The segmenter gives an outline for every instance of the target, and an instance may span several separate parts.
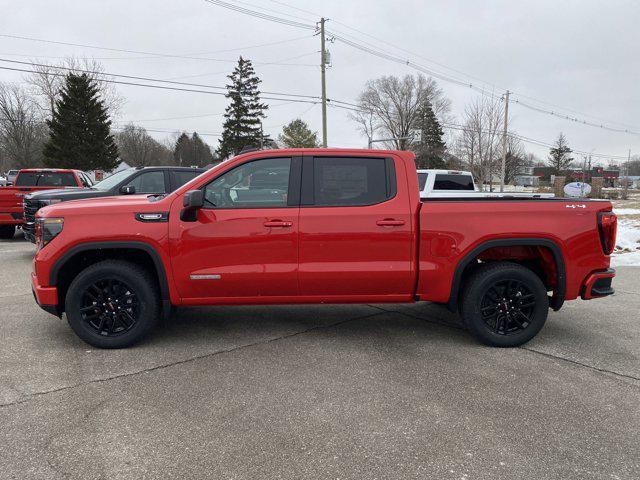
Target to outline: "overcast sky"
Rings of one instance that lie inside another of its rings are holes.
[[[326,28],[352,35],[351,40],[364,42],[437,71],[469,81],[499,95],[506,89],[552,105],[535,104],[559,112],[558,106],[582,113],[561,112],[614,127],[640,130],[640,3],[636,0],[586,1],[479,1],[282,0],[291,5],[329,18]],[[263,82],[261,90],[310,95],[320,95],[319,40],[313,32],[248,16],[199,0],[165,1],[140,0],[80,1],[24,0],[19,2],[0,0],[0,33],[120,49],[203,57],[210,59],[187,59],[123,53],[0,37],[0,59],[56,61],[58,56],[98,57],[108,72],[222,86],[240,53],[256,63],[255,68]],[[226,98],[219,96],[118,85],[118,91],[127,100],[116,122],[133,121],[150,129],[195,131],[212,134],[220,133]],[[628,149],[640,154],[640,137],[577,124],[511,104],[511,121],[516,133],[551,144],[561,130],[574,149],[626,157]],[[353,103],[367,80],[380,76],[418,73],[414,70],[336,42],[329,45],[333,65],[327,72],[328,97]],[[275,138],[283,124],[299,116],[320,132],[321,106],[269,100],[270,107],[264,129]],[[356,130],[345,110],[329,109],[329,146],[362,147],[367,142]],[[315,23],[316,16],[267,0],[229,1],[248,8],[261,7],[276,15],[306,23]],[[452,113],[460,122],[466,104],[479,94],[468,87],[438,81],[452,102]],[[23,74],[0,69],[0,81],[23,81]],[[348,28],[354,28],[421,56],[415,57]],[[528,144],[526,149],[546,158],[547,148]],[[206,141],[215,148],[219,137],[205,135]],[[164,133],[152,133],[158,139],[168,136]],[[256,48],[234,49],[272,43]],[[263,65],[272,62],[290,65]],[[514,96],[532,104],[533,100]]]

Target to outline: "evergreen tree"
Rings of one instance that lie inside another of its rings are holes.
[[[240,153],[244,147],[259,147],[272,142],[270,138],[262,133],[261,120],[266,117],[264,112],[269,107],[260,101],[260,92],[258,88],[261,81],[256,75],[250,60],[246,60],[240,57],[237,65],[232,74],[227,77],[232,81],[227,86],[228,92],[225,96],[232,101],[226,110],[222,136],[217,152],[220,158],[225,158]]]
[[[563,133],[560,133],[558,138],[552,148],[550,148],[548,163],[553,169],[553,173],[557,175],[568,169],[573,159],[571,156],[572,150],[568,145],[565,137]]]
[[[103,102],[99,97],[99,90],[95,83],[85,74],[78,75],[70,73],[66,76],[65,84],[55,105],[52,119],[47,121],[49,129],[49,138],[43,148],[44,164],[49,167],[112,171],[118,164],[118,150],[110,130],[111,122]]]
[[[182,133],[177,139],[173,154],[174,162],[176,165],[189,166],[202,166],[216,162],[216,158],[211,151],[209,145],[204,142],[195,131],[190,138],[186,133]]]
[[[446,168],[446,163],[444,159],[446,145],[443,139],[444,133],[436,117],[430,102],[426,101],[420,109],[419,114],[418,126],[421,131],[421,142],[418,147],[416,153],[416,164],[418,168],[439,169]]]
[[[295,119],[285,126],[283,128],[282,134],[279,134],[278,141],[283,148],[315,148],[319,147],[317,132],[312,132],[306,122],[300,119]]]

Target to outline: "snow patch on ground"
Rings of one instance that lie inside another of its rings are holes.
[[[622,215],[639,215],[640,213],[640,209],[624,208],[614,208],[613,210],[615,214],[619,216]]]
[[[618,227],[616,239],[616,246],[612,256],[612,265],[617,266],[640,266],[640,222],[636,220],[620,218],[618,220]]]

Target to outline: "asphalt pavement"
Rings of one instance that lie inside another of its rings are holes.
[[[0,245],[0,478],[47,479],[211,478],[216,479],[423,479],[638,479],[640,470],[640,267],[620,267],[615,281],[616,295],[602,300],[568,302],[560,312],[553,312],[539,337],[520,349],[495,349],[478,345],[450,313],[435,304],[182,308],[143,343],[130,349],[104,351],[91,348],[76,337],[65,322],[38,309],[28,285],[34,247],[17,237]]]

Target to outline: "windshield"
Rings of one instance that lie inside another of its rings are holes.
[[[125,179],[135,172],[135,168],[130,168],[116,173],[95,184],[95,185],[92,187],[102,191],[106,191],[111,189]]]

